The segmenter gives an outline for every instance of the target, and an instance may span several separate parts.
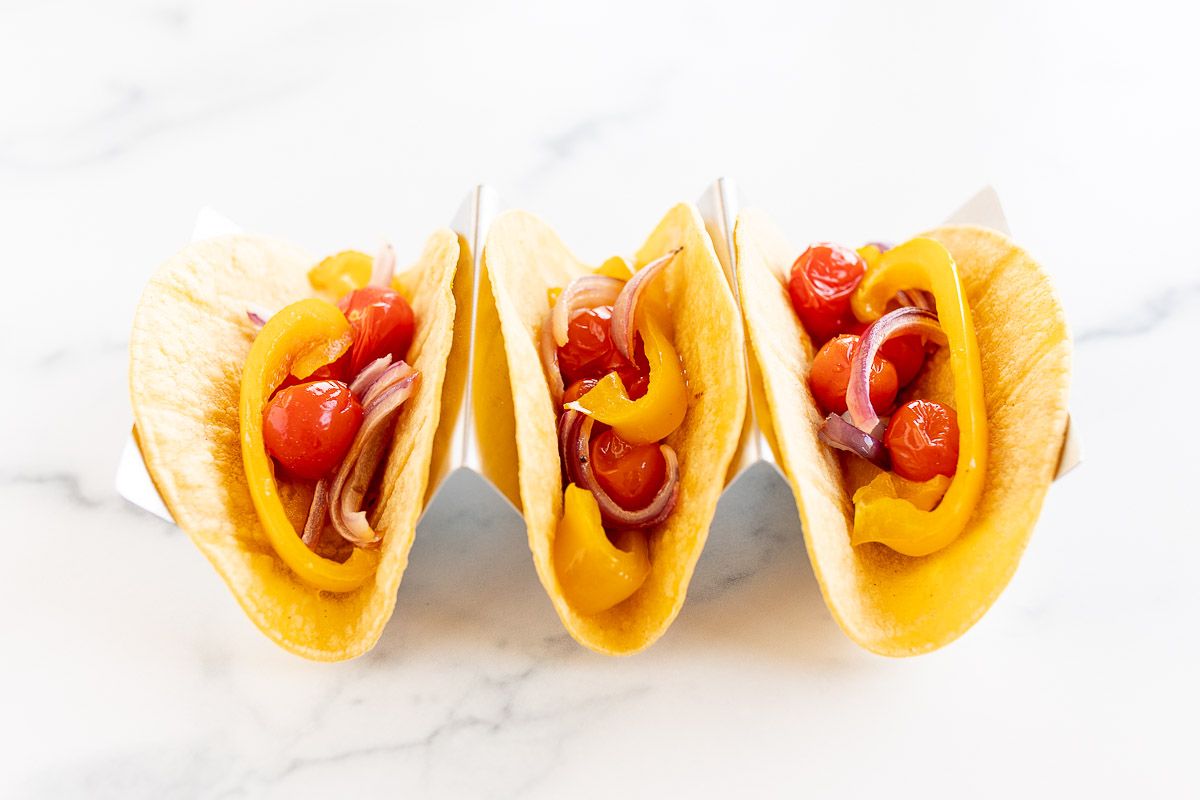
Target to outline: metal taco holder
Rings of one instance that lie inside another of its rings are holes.
[[[727,476],[727,486],[731,485],[757,465],[764,464],[773,469],[779,476],[783,475],[769,441],[766,429],[769,418],[765,405],[765,400],[745,325],[737,273],[736,252],[734,244],[734,230],[740,207],[740,195],[732,180],[722,177],[713,182],[696,204],[728,282],[743,325],[744,340],[743,347],[748,393],[746,416],[739,445]]]
[[[739,308],[741,304],[737,278],[736,252],[733,239],[734,228],[740,208],[740,196],[735,184],[729,178],[718,178],[704,193],[697,204]],[[769,416],[762,404],[764,400],[760,383],[755,374],[753,355],[746,340],[746,356],[750,401],[748,405],[746,426],[729,480],[730,484],[758,463],[767,463],[782,473],[773,453],[763,423]],[[982,189],[946,218],[945,223],[975,224],[991,228],[1011,237],[1011,232],[997,193],[991,186]],[[1058,480],[1077,466],[1082,460],[1081,443],[1069,416],[1054,479]]]
[[[484,246],[491,224],[502,209],[495,190],[481,184],[468,192],[450,225],[459,238],[460,256],[453,289],[457,303],[454,337],[427,492],[425,511],[436,503],[482,503],[496,507],[496,513],[520,513],[515,442],[512,405],[504,354],[495,350],[501,344],[484,261]],[[697,205],[740,310],[733,232],[741,202],[734,182],[721,177],[704,192]],[[744,432],[727,478],[727,487],[762,463],[769,471],[781,475],[764,423],[767,418],[751,352],[746,349],[749,396]],[[125,443],[115,479],[118,493],[135,505],[167,521],[173,521],[144,465],[134,431]],[[946,222],[975,223],[1010,233],[995,190],[986,187],[951,215]],[[207,207],[199,211],[191,241],[240,232],[236,224]],[[1068,425],[1056,474],[1056,480],[1080,462],[1080,448],[1074,429]],[[478,492],[481,484],[492,491]]]
[[[443,395],[442,414],[435,437],[434,456],[429,479],[426,510],[443,497],[470,497],[476,502],[492,502],[498,496],[507,511],[521,515],[514,432],[512,436],[483,435],[485,431],[507,432],[515,426],[504,352],[490,352],[487,345],[502,346],[489,282],[485,274],[484,247],[491,224],[502,209],[496,191],[482,184],[470,191],[450,224],[459,238],[460,257],[455,279],[455,340]],[[484,485],[493,491],[481,493],[463,484]],[[500,388],[498,392],[485,393],[490,388]]]

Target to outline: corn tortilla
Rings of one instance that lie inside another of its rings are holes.
[[[520,497],[537,574],[567,630],[578,642],[602,654],[627,655],[646,648],[662,635],[681,609],[739,438],[747,403],[741,322],[728,285],[696,209],[682,203],[669,211],[634,257],[637,268],[681,245],[685,249],[662,273],[674,328],[673,340],[688,378],[689,406],[682,426],[666,439],[679,455],[681,478],[678,504],[666,521],[648,531],[651,571],[645,582],[631,597],[609,610],[593,615],[580,614],[565,600],[552,562],[553,541],[563,499],[556,427],[557,416],[539,357],[538,337],[551,308],[546,292],[595,269],[576,258],[544,221],[517,210],[503,215],[493,223],[484,252],[503,337],[515,414]]]
[[[829,609],[848,636],[866,649],[888,656],[909,656],[934,650],[958,638],[984,614],[1011,579],[1037,520],[1046,491],[1053,479],[1066,429],[1071,343],[1062,307],[1042,267],[999,232],[971,225],[950,225],[925,233],[945,245],[956,261],[974,321],[981,356],[989,441],[989,463],[983,496],[964,532],[946,548],[923,558],[905,557],[878,543],[851,548],[852,491],[871,477],[874,468],[822,444],[816,436],[822,418],[806,384],[814,349],[792,309],[784,277],[798,253],[759,211],[740,214],[734,233],[739,282],[751,350],[759,367],[779,459],[793,488],[812,565]],[[933,358],[906,395],[952,402],[953,378],[944,352]]]
[[[408,360],[423,375],[416,391],[399,414],[373,519],[383,535],[379,567],[371,580],[352,593],[338,594],[316,590],[298,579],[274,553],[258,521],[244,477],[239,439],[238,404],[242,367],[256,333],[245,317],[249,305],[275,309],[313,294],[305,274],[318,260],[290,244],[261,236],[242,235],[219,237],[191,245],[166,262],[148,283],[135,314],[130,344],[130,386],[138,441],[149,473],[172,516],[217,570],[254,624],[283,648],[309,659],[332,661],[356,657],[374,646],[392,612],[425,494],[456,308],[452,288],[459,248],[455,234],[442,229],[431,235],[414,267],[398,277],[414,309],[416,329]],[[301,526],[312,492],[280,478],[280,489],[294,525]]]

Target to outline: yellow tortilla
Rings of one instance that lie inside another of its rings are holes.
[[[538,338],[551,307],[546,292],[595,269],[576,258],[542,220],[522,211],[507,212],[493,223],[484,252],[502,331],[513,400],[519,461],[519,492],[537,574],[568,631],[580,643],[602,654],[625,655],[644,649],[662,635],[681,609],[739,438],[747,401],[741,323],[728,285],[696,209],[681,203],[667,214],[634,257],[639,267],[677,247],[685,248],[659,278],[665,286],[674,327],[673,341],[686,371],[690,399],[684,423],[666,440],[680,456],[681,483],[678,504],[666,522],[648,531],[651,571],[645,583],[627,601],[596,615],[581,615],[565,601],[553,564],[553,537],[563,508],[556,424],[557,416],[539,357]]]
[[[989,461],[984,494],[966,530],[947,547],[927,557],[909,558],[878,544],[851,547],[852,493],[875,469],[848,455],[840,457],[816,438],[821,416],[806,384],[814,350],[792,309],[785,280],[800,250],[790,245],[763,214],[751,211],[739,216],[734,235],[742,302],[753,357],[759,365],[779,457],[796,497],[809,555],[827,605],[847,635],[868,650],[888,656],[907,656],[934,650],[956,639],[983,615],[1011,579],[1035,524],[1047,489],[1052,482],[1066,430],[1071,344],[1062,307],[1045,273],[1031,257],[1000,233],[976,226],[950,225],[926,233],[944,244],[956,260],[973,317],[981,355],[989,438]],[[932,359],[908,394],[938,400],[952,400],[953,377],[943,353]]]
[[[136,312],[130,344],[130,385],[138,440],[147,467],[171,515],[221,575],[251,620],[270,638],[289,651],[314,660],[341,660],[361,655],[374,645],[391,615],[425,495],[447,361],[451,347],[455,309],[452,287],[459,249],[454,233],[442,229],[431,236],[416,264],[399,278],[415,312],[416,332],[407,360],[423,374],[417,390],[400,412],[372,520],[383,535],[379,568],[373,578],[353,593],[335,594],[317,590],[300,581],[276,556],[259,524],[244,478],[239,438],[238,405],[242,367],[256,332],[246,319],[247,306],[256,305],[272,310],[313,294],[305,273],[318,259],[284,242],[258,236],[227,236],[194,243],[164,264],[147,285]],[[294,525],[301,529],[311,493],[279,476],[281,490]]]

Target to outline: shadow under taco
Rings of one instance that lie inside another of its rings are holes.
[[[969,225],[947,225],[893,248],[877,243],[856,250],[822,242],[800,252],[758,211],[738,217],[734,237],[740,295],[752,357],[756,360],[766,404],[764,426],[795,495],[809,555],[827,605],[848,636],[867,650],[894,657],[936,650],[961,635],[987,611],[1013,575],[1057,470],[1066,430],[1071,343],[1062,308],[1045,273],[1027,253],[997,231]]]
[[[683,203],[670,210],[629,263],[614,257],[595,267],[578,260],[543,221],[526,212],[510,211],[494,221],[483,253],[501,327],[515,414],[520,499],[537,574],[566,628],[577,641],[598,652],[622,656],[644,649],[662,635],[680,611],[741,434],[746,398],[742,329],[731,292],[696,209]]]
[[[233,235],[196,242],[165,263],[147,284],[136,312],[130,344],[130,384],[137,439],[146,466],[170,514],[221,575],[250,619],[271,639],[293,653],[316,660],[350,659],[372,648],[391,614],[425,497],[455,314],[453,284],[460,244],[452,231],[434,232],[413,267],[394,275],[395,255],[388,246],[375,258],[350,250],[319,261],[289,243],[261,236]]]

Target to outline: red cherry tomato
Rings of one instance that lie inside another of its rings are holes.
[[[608,429],[593,438],[590,444],[593,471],[600,486],[622,507],[631,511],[643,508],[651,502],[665,481],[666,471],[666,460],[657,444],[633,444],[624,440],[612,430]]]
[[[321,380],[280,389],[269,402],[264,413],[264,439],[267,451],[287,472],[304,479],[317,480],[325,476],[340,464],[362,423],[363,409],[344,382],[330,380]]]
[[[916,377],[924,363],[926,356],[925,346],[921,337],[917,335],[896,336],[886,341],[880,349],[879,354],[891,362],[896,371],[898,380],[900,386],[906,386]]]
[[[349,293],[338,304],[351,326],[353,342],[349,352],[348,372],[343,376],[351,380],[366,366],[376,359],[390,353],[395,361],[404,359],[413,338],[414,322],[413,310],[403,296],[391,289],[373,286],[368,286]]]
[[[564,405],[577,400],[593,388],[599,381],[593,378],[576,381],[568,386],[564,392],[562,401]]]
[[[866,269],[866,262],[852,249],[830,243],[819,243],[811,246],[798,257],[790,272],[789,290],[794,308],[801,322],[815,342],[822,343],[839,333],[849,330],[856,322],[850,307],[851,295],[861,281]]]
[[[619,357],[612,342],[610,329],[611,307],[603,306],[578,312],[569,322],[567,343],[558,348],[558,362],[565,383],[569,383],[588,378],[599,378],[611,371],[607,364],[615,357]]]
[[[308,376],[300,380],[289,373],[284,380],[276,389],[273,396],[288,388],[314,381],[329,380],[347,382],[350,362],[350,351],[348,351],[335,361],[320,367]]]
[[[915,481],[927,481],[938,475],[954,476],[956,470],[959,448],[959,432],[955,410],[943,404],[926,400],[913,400],[900,407],[892,416],[885,433],[884,442],[890,454],[893,471],[902,477]]]
[[[879,354],[892,363],[897,373],[898,381],[901,387],[908,385],[920,371],[926,357],[926,351],[922,338],[916,334],[891,338],[880,348]],[[861,336],[868,326],[868,323],[856,322],[845,331]]]
[[[614,371],[618,372],[631,398],[636,399],[644,396],[648,383],[649,367],[640,335],[635,336],[635,359],[633,365],[624,359],[616,349],[611,336],[611,306],[602,306],[582,311],[572,318],[568,326],[568,342],[558,349],[559,366],[564,382],[569,385],[587,379],[598,379]]]
[[[850,374],[850,362],[859,343],[859,336],[844,333],[832,339],[823,346],[814,359],[809,377],[809,385],[814,397],[824,413],[842,414],[847,411],[846,395]],[[869,378],[869,391],[872,404],[877,412],[885,411],[894,402],[898,387],[896,370],[888,360],[877,354],[873,362]]]
[[[644,396],[648,390],[649,378],[649,363],[645,354],[643,341],[640,334],[635,334],[635,343],[634,362],[631,364],[617,355],[617,360],[621,363],[614,367],[622,381],[630,398],[635,400]]]

